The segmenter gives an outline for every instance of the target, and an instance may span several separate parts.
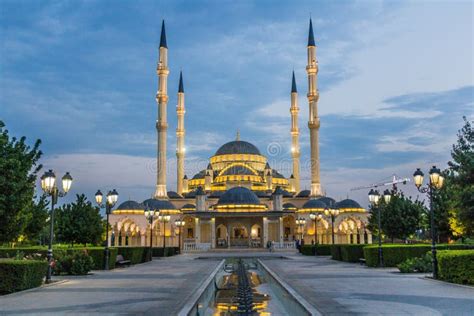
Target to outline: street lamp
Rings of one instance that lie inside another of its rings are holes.
[[[48,249],[47,254],[48,264],[48,268],[46,278],[46,284],[51,282],[52,267],[51,267],[53,256],[52,246],[53,242],[54,230],[54,205],[57,203],[58,197],[63,197],[67,194],[71,187],[73,178],[71,176],[68,171],[62,178],[62,186],[63,192],[59,191],[56,184],[56,177],[52,169],[50,169],[41,176],[40,180],[42,189],[47,196],[48,194],[51,198],[50,225],[50,235]]]
[[[96,192],[95,197],[96,202],[99,208],[105,208],[106,212],[106,244],[104,252],[104,269],[107,270],[109,269],[109,259],[110,255],[109,248],[109,216],[113,207],[116,203],[118,199],[118,193],[114,188],[114,190],[107,192],[105,204],[103,204],[103,193],[99,190]]]
[[[296,220],[296,224],[297,224],[301,234],[301,239],[299,240],[303,240],[304,234],[304,227],[306,224],[306,219],[305,219],[301,217],[297,219]]]
[[[331,208],[331,209],[326,208],[325,211],[324,210],[326,216],[329,216],[329,214],[331,218],[332,234],[332,244],[336,243],[335,242],[335,238],[334,225],[335,217],[339,215],[339,211],[340,210]]]
[[[163,256],[166,257],[166,223],[170,221],[170,215],[159,215],[158,218],[159,221],[163,222]]]
[[[152,254],[153,248],[152,250],[153,232],[153,222],[156,216],[160,217],[159,216],[159,211],[151,210],[147,210],[149,209],[145,210],[144,215],[146,219],[150,225],[150,256],[149,260],[152,261]]]
[[[378,191],[373,189],[371,189],[368,194],[369,198],[369,202],[373,205],[371,206],[376,209],[378,218],[377,217],[378,223],[378,244],[379,266],[383,268],[383,257],[382,244],[381,221],[381,210],[379,206],[378,206],[381,196],[380,196]],[[387,204],[389,203],[391,199],[391,195],[389,190],[385,190],[383,196],[384,200]]]
[[[314,222],[314,236],[315,244],[318,244],[317,233],[317,222],[321,220],[322,218],[322,214],[317,214],[312,212],[309,216]]]
[[[443,186],[444,182],[444,178],[441,174],[440,169],[434,166],[430,169],[429,174],[430,180],[428,185],[422,188],[424,175],[419,167],[413,174],[415,185],[420,193],[427,193],[429,197],[430,207],[430,225],[432,243],[431,250],[432,248],[433,264],[433,278],[436,279],[438,278],[438,266],[437,262],[436,239],[433,203],[433,195],[435,190],[440,190]]]
[[[179,248],[179,255],[181,252],[181,235],[182,231],[181,230],[183,226],[184,228],[185,222],[186,221],[178,219],[176,220],[175,221],[175,226],[178,227],[179,244],[178,250]]]

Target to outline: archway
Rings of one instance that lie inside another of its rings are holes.
[[[258,224],[254,224],[253,226],[252,224],[250,235],[250,246],[253,248],[259,248],[261,247],[263,242],[262,239],[263,235],[263,231],[260,225]]]
[[[230,230],[230,244],[231,246],[242,247],[248,247],[249,245],[249,236],[247,228],[242,224],[240,223],[236,223],[231,226]]]
[[[227,243],[228,235],[227,228],[225,225],[221,224],[216,227],[216,247],[221,248],[225,248],[228,246]]]

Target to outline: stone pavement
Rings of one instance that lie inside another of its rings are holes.
[[[369,268],[355,264],[337,262],[325,257],[309,257],[298,255],[291,256],[291,260],[274,260],[269,258],[265,260],[265,264],[275,272],[314,306],[324,315],[352,315],[356,314],[375,315],[474,315],[474,288],[460,286],[438,281],[430,280],[419,274],[399,274],[397,269],[390,268],[380,269]]]
[[[129,268],[117,269],[110,271],[94,271],[93,275],[77,277],[66,277],[67,282],[0,297],[0,315],[17,314],[80,314],[128,314],[175,315],[188,298],[215,268],[220,261],[214,260],[193,260],[195,256],[187,255],[182,255],[161,259],[157,258],[151,262],[133,266]]]

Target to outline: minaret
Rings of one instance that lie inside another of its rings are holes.
[[[156,99],[158,106],[158,117],[156,124],[158,138],[157,165],[157,183],[154,198],[161,199],[167,199],[166,176],[166,154],[167,122],[167,104],[168,100],[167,89],[167,78],[169,73],[167,55],[168,50],[166,40],[164,19],[162,25],[159,52],[159,59],[157,67],[158,83],[158,90],[156,95]]]
[[[316,58],[316,48],[313,31],[312,20],[310,19],[307,53],[307,66],[306,68],[308,76],[308,94],[307,94],[309,105],[309,119],[308,126],[310,131],[311,163],[311,197],[321,196],[320,172],[319,141],[319,135],[320,121],[318,116],[317,107],[319,96],[317,85],[318,64]]]
[[[299,138],[298,115],[299,110],[298,105],[298,97],[296,84],[294,70],[292,76],[291,101],[291,105],[290,109],[291,117],[291,131],[292,145],[291,149],[293,165],[294,188],[295,192],[300,192],[300,153]]]
[[[176,150],[177,164],[177,193],[181,195],[183,192],[184,166],[185,149],[184,144],[185,129],[184,124],[185,105],[184,102],[184,90],[182,72],[180,72],[179,86],[178,93],[178,101],[176,109],[177,115],[177,125],[176,132],[177,146]]]

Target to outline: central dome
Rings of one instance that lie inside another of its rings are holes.
[[[238,205],[248,204],[259,205],[260,203],[259,199],[255,193],[248,189],[244,187],[235,187],[226,191],[219,199],[217,205],[229,205],[233,204]]]
[[[257,147],[249,142],[238,140],[234,141],[232,141],[227,143],[223,145],[216,151],[215,155],[238,154],[246,154],[261,155],[261,154]]]

